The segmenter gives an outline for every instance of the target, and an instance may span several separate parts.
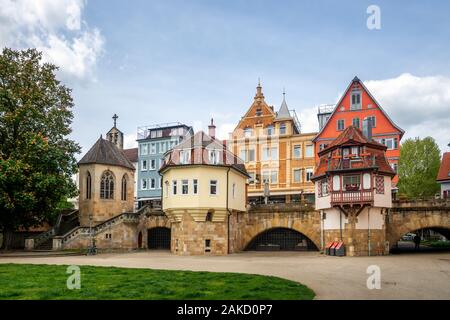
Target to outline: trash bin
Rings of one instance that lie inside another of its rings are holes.
[[[345,256],[345,247],[343,241],[338,241],[335,247],[334,252],[335,250],[335,255],[338,256]]]
[[[325,249],[325,253],[326,255],[330,255],[330,250],[333,244],[334,244],[333,240],[332,242],[330,242],[326,245]]]

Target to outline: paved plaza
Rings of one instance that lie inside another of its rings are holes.
[[[248,252],[224,256],[190,256],[180,257],[164,251],[140,251],[142,252],[101,254],[96,256],[39,257],[0,257],[0,263],[58,264],[77,265],[112,266],[132,268],[141,268],[248,273],[276,276],[300,282],[312,288],[317,294],[317,299],[450,299],[450,253],[428,253],[410,254],[370,257],[334,257],[324,256],[314,252]],[[368,290],[366,283],[368,276],[366,267],[377,264],[381,270],[381,289]]]

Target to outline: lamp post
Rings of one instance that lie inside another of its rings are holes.
[[[92,214],[89,214],[89,231],[90,241],[90,245],[88,249],[88,255],[95,255],[97,252],[95,244],[95,240],[93,236],[92,223]]]

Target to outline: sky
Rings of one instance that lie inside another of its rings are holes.
[[[318,131],[317,105],[336,103],[354,76],[359,77],[394,121],[407,132],[403,138],[433,136],[442,151],[450,151],[450,58],[450,1],[434,0],[432,6],[421,0],[397,1],[343,1],[187,0],[38,0],[0,0],[0,46],[18,49],[36,47],[44,53],[44,59],[59,66],[58,78],[72,90],[75,105],[72,138],[82,146],[80,157],[91,147],[101,134],[105,134],[113,125],[112,115],[119,115],[118,126],[125,134],[126,147],[136,146],[136,133],[139,126],[178,121],[205,130],[211,118],[215,119],[219,138],[227,138],[252,103],[259,77],[268,103],[279,109],[284,87],[289,108],[296,110],[304,132]],[[367,27],[375,13],[368,9],[372,4],[379,8],[379,30]]]

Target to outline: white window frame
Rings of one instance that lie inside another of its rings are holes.
[[[142,144],[140,146],[140,155],[148,155],[148,144],[146,143]]]
[[[301,144],[297,145],[294,145],[293,148],[293,158],[296,159],[302,159],[303,154],[302,153],[302,149],[303,149]],[[296,149],[299,149],[299,155],[297,158],[296,153]]]
[[[220,151],[218,150],[212,149],[214,150],[208,150],[208,159],[209,164],[217,165],[220,164]]]
[[[313,158],[314,156],[314,146],[312,145],[306,145],[305,148],[305,158]],[[308,155],[308,149],[309,147],[311,151],[311,155]]]
[[[148,190],[148,183],[147,179],[141,179],[141,190]]]
[[[149,189],[151,190],[155,190],[156,188],[156,179],[154,178],[150,178],[149,181]]]
[[[190,149],[180,150],[180,164],[189,164],[190,162],[191,151]]]
[[[147,164],[148,160],[147,159],[143,159],[142,161],[141,159],[141,171],[147,171],[148,169],[148,162]]]
[[[293,182],[296,183],[302,183],[302,169],[300,168],[294,168],[293,171]],[[295,173],[298,172],[299,172],[299,179],[297,182],[296,179]]]
[[[341,131],[345,130],[345,120],[343,119],[337,119],[337,121],[336,125],[337,131]],[[344,124],[342,125],[342,129],[341,130],[339,125],[340,123]]]
[[[172,180],[172,195],[177,195],[178,193],[178,185],[177,180]]]
[[[150,146],[150,154],[156,154],[156,143],[151,143]]]
[[[209,183],[209,195],[212,196],[217,196],[218,194],[218,180],[210,180]],[[215,195],[214,193],[211,193],[211,187],[213,186],[213,182],[215,182],[216,191]]]
[[[181,195],[189,195],[189,180],[187,179],[182,179],[181,182]],[[185,192],[184,187],[186,187],[186,192],[185,194],[184,190]]]
[[[149,170],[156,170],[156,165],[157,159],[150,159],[150,165]],[[154,161],[154,166],[153,164]]]
[[[198,181],[200,181],[196,178],[192,180],[192,190],[194,195],[197,195],[199,192],[199,185]]]
[[[311,177],[314,175],[314,171],[313,168],[306,168],[305,171],[305,178],[306,182],[310,182],[311,181]],[[308,180],[308,176],[310,174],[309,178]]]

